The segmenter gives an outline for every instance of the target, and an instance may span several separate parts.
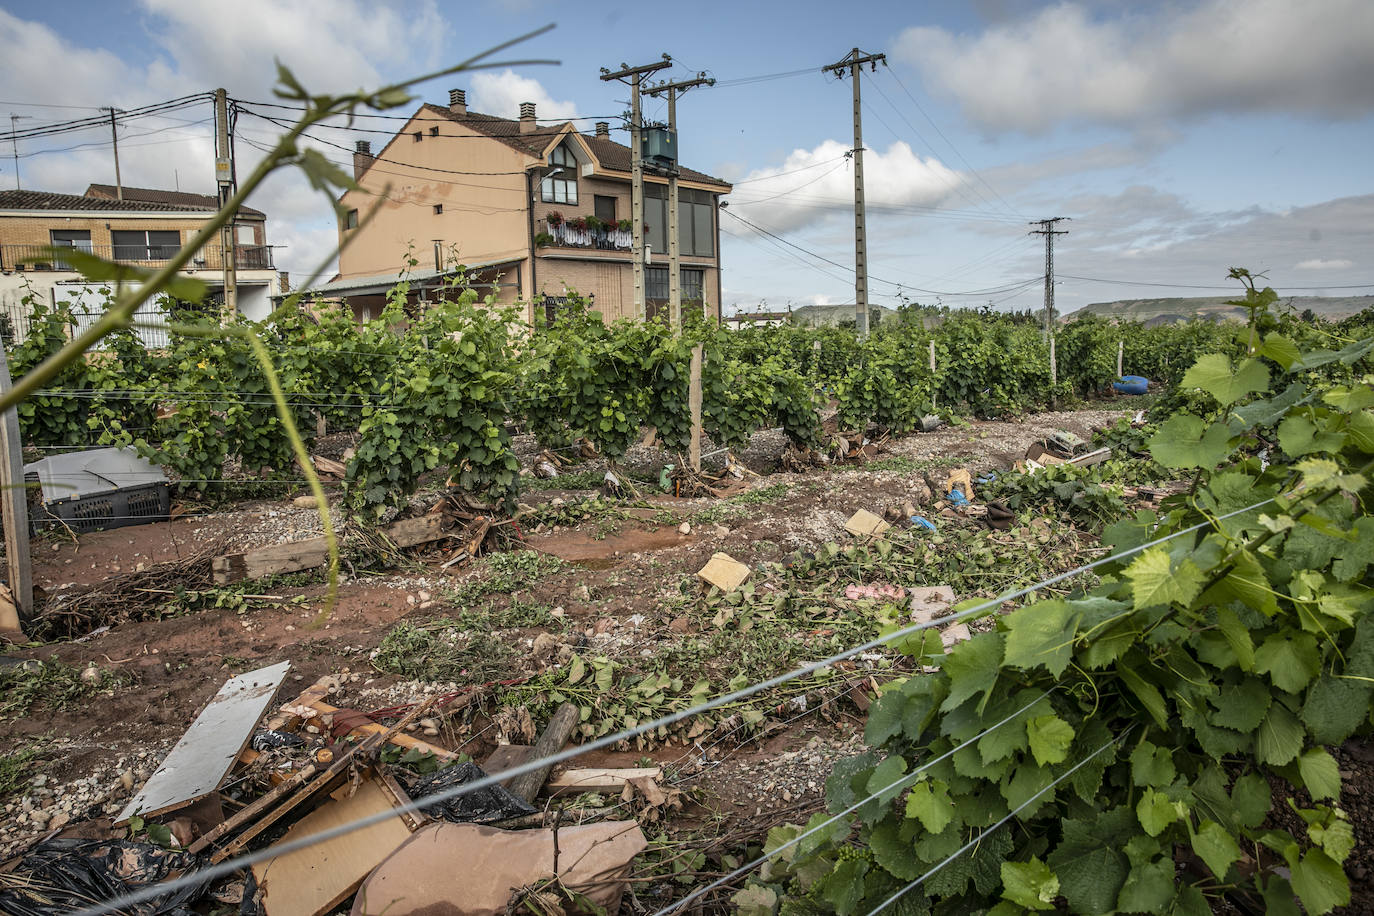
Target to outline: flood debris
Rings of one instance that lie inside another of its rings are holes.
[[[891,527],[889,523],[885,521],[880,517],[864,509],[859,509],[845,522],[845,531],[854,536],[859,538],[876,540]]]
[[[723,552],[717,552],[697,574],[702,580],[724,592],[734,591],[750,576],[750,568]]]

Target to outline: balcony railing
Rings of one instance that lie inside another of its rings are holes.
[[[61,253],[48,246],[36,245],[0,245],[0,269],[7,271],[73,271],[73,267],[62,259]],[[95,254],[104,259],[134,265],[152,267],[161,266],[176,255],[179,248],[172,246],[117,245],[109,246],[79,245],[74,247],[78,250]],[[272,246],[240,245],[235,248],[237,270],[274,270]],[[216,243],[201,249],[187,265],[186,269],[222,270],[224,266],[223,251]]]
[[[542,220],[543,230],[552,240],[549,244],[553,246],[630,252],[632,248],[633,237],[629,230],[611,229],[604,227],[576,229],[567,220],[557,223]]]

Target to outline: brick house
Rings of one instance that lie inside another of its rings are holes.
[[[464,90],[452,90],[448,107],[425,103],[375,155],[368,141],[358,141],[353,170],[361,189],[344,193],[338,278],[316,289],[324,295],[347,299],[362,318],[376,314],[408,255],[419,262],[410,274],[413,287],[437,286],[459,264],[501,303],[522,303],[530,320],[536,307],[552,311],[570,291],[591,297],[607,320],[634,316],[631,250],[631,151],[611,138],[608,122],[596,122],[594,133],[580,133],[571,122],[539,125],[533,103],[523,103],[519,120],[468,112]],[[680,266],[684,310],[696,308],[718,318],[720,298],[718,204],[730,184],[682,166],[679,175]],[[667,178],[645,172],[646,311],[651,317],[668,308]]]
[[[105,298],[96,291],[104,284],[91,283],[47,249],[69,247],[94,253],[106,259],[156,269],[173,256],[219,208],[215,197],[184,192],[124,187],[122,201],[113,186],[93,184],[81,195],[25,190],[0,191],[0,313],[21,336],[27,326],[24,297],[35,296],[50,305],[64,301],[90,312],[102,307]],[[274,268],[271,247],[266,242],[265,213],[246,207],[239,212],[234,225],[239,311],[254,320],[268,316],[272,306],[271,297],[283,291],[284,279]],[[198,253],[184,272],[205,282],[212,298],[223,294],[223,254],[218,238]]]

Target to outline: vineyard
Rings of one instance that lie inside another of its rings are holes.
[[[503,548],[451,569],[436,555],[346,551],[349,577],[323,625],[324,584],[315,572],[227,587],[158,581],[166,598],[119,618],[95,642],[58,641],[21,650],[36,666],[0,669],[0,733],[17,748],[0,757],[0,800],[15,817],[0,850],[17,853],[52,821],[24,807],[35,766],[67,785],[150,767],[226,675],[290,658],[302,677],[332,676],[351,706],[387,711],[410,699],[475,688],[481,698],[436,727],[437,740],[475,758],[499,745],[527,743],[563,703],[579,708],[576,739],[598,766],[662,766],[663,800],[581,795],[559,817],[635,817],[653,839],[636,864],[623,912],[779,914],[1223,912],[1370,912],[1369,736],[1374,679],[1374,528],[1367,509],[1374,451],[1374,315],[1322,324],[1284,312],[1271,290],[1244,289],[1249,324],[1118,325],[1092,315],[1056,329],[1057,383],[1042,327],[1024,317],[957,311],[900,313],[862,341],[851,330],[608,323],[575,301],[552,325],[529,327],[463,291],[416,313],[400,283],[381,317],[367,322],[322,303],[243,328],[266,346],[306,449],[337,448],[347,472],[328,495],[341,532],[366,533],[444,493],[516,525]],[[150,351],[126,328],[18,405],[23,437],[34,453],[127,444],[171,472],[188,515],[161,525],[39,541],[34,562],[46,589],[118,581],[119,563],[168,563],[285,517],[312,534],[313,510],[281,508],[303,483],[266,374],[246,335],[211,334],[192,312],[174,311],[169,347]],[[710,467],[744,464],[744,486],[723,497],[676,498],[661,484],[693,446],[689,367],[701,347],[701,411]],[[18,379],[70,339],[72,315],[39,307],[26,337],[7,343],[11,370]],[[1066,428],[1112,453],[1099,465],[1014,469],[1028,447]],[[703,588],[694,572],[720,550],[746,562],[751,578],[738,589]],[[968,470],[978,507],[998,505],[1011,518],[996,528],[948,497],[947,474]],[[844,520],[858,508],[885,515],[894,525],[878,540],[848,536]],[[1113,396],[1118,361],[1155,388],[1144,400]],[[956,599],[932,617],[916,614],[910,592],[944,588]],[[836,439],[864,435],[883,448],[851,460]],[[534,472],[548,454],[559,455],[554,478]],[[520,912],[552,912],[545,896]]]

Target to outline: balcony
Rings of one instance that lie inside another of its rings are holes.
[[[576,220],[566,220],[552,224],[547,220],[540,220],[540,235],[546,235],[551,241],[546,240],[542,247],[560,247],[628,252],[632,250],[633,236],[630,230],[610,229],[599,226],[595,228],[586,227],[576,228],[573,224]]]
[[[49,246],[36,245],[0,245],[0,269],[7,271],[44,272],[75,270]],[[77,248],[114,262],[154,268],[161,266],[176,255],[179,249],[171,246],[141,246],[122,245],[112,246],[81,245]],[[274,270],[272,246],[240,245],[235,248],[237,270]],[[222,270],[224,266],[222,249],[215,243],[203,248],[186,266],[185,270]]]

